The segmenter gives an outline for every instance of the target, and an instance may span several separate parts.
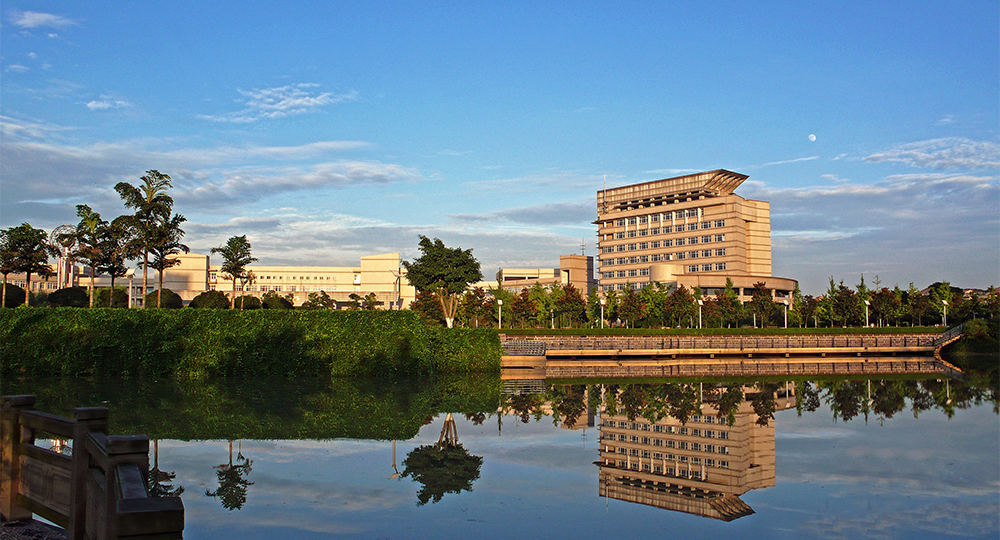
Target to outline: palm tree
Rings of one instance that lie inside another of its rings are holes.
[[[248,265],[259,260],[251,256],[251,244],[247,239],[245,235],[237,237],[235,236],[228,239],[225,245],[210,250],[212,254],[220,253],[224,260],[220,271],[229,275],[233,282],[233,294],[231,300],[231,309],[235,309],[236,285],[237,280],[243,278]]]
[[[113,307],[114,285],[116,277],[123,277],[127,272],[125,261],[137,256],[137,231],[132,227],[133,221],[133,216],[121,216],[110,223],[106,223],[99,230],[99,252],[97,270],[110,275],[111,279],[111,287],[108,307]]]
[[[87,205],[77,205],[77,216],[82,219],[76,227],[74,238],[76,242],[76,250],[70,255],[73,259],[86,264],[90,270],[90,290],[89,307],[93,307],[95,286],[94,281],[100,257],[100,231],[108,224],[102,219],[100,214],[95,212]]]
[[[37,274],[40,278],[48,277],[54,274],[48,262],[49,256],[56,256],[55,249],[48,244],[48,234],[43,230],[34,228],[27,222],[19,226],[10,228],[4,231],[4,249],[6,261],[13,272],[24,272],[26,277],[25,290],[25,305],[29,304],[30,290],[30,277],[32,273]]]
[[[161,307],[161,298],[163,286],[163,274],[165,270],[180,263],[179,259],[171,257],[182,252],[190,253],[189,247],[180,242],[185,233],[179,226],[187,220],[182,215],[176,214],[170,219],[159,223],[154,232],[148,251],[153,254],[153,259],[150,265],[158,271],[157,308]]]
[[[115,189],[123,200],[126,207],[135,209],[134,223],[137,233],[137,240],[141,246],[143,273],[143,298],[147,290],[147,271],[149,264],[150,245],[158,222],[168,220],[172,209],[173,198],[166,194],[166,190],[171,187],[170,176],[155,170],[150,170],[139,179],[143,182],[137,187],[124,182],[117,183]]]

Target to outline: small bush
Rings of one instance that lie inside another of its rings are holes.
[[[116,287],[112,296],[109,288],[100,288],[96,290],[94,301],[94,307],[99,307],[128,308],[129,298],[127,291],[122,287]],[[109,294],[113,301],[113,305],[109,306]]]
[[[202,293],[194,297],[188,306],[192,308],[211,309],[230,309],[230,302],[228,298],[223,292],[215,290],[210,290]]]
[[[8,283],[4,285],[4,307],[8,307],[11,308],[23,305],[25,298],[25,292],[22,288],[12,284]]]
[[[262,305],[259,298],[249,295],[244,295],[236,298],[234,308],[240,310],[252,310],[261,309]]]
[[[293,304],[288,300],[280,296],[273,291],[268,291],[262,298],[262,307],[265,309],[293,309]]]
[[[68,287],[54,291],[48,297],[48,303],[54,307],[71,307],[84,308],[89,306],[89,295],[86,289],[82,287]]]
[[[163,289],[160,298],[160,303],[159,307],[163,309],[179,309],[183,307],[183,302],[179,295],[168,289]],[[150,308],[156,308],[157,306],[158,291],[155,290],[146,295],[144,302],[144,306]]]

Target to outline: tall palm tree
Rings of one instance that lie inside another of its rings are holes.
[[[125,264],[125,260],[137,257],[138,244],[136,241],[138,233],[133,226],[134,221],[132,216],[120,216],[110,223],[106,223],[99,230],[99,253],[97,269],[102,272],[111,275],[111,284],[108,307],[113,307],[114,289],[115,278],[125,276],[128,270]]]
[[[221,271],[229,275],[233,282],[233,294],[231,300],[231,309],[235,309],[236,285],[237,280],[243,278],[246,271],[246,266],[259,260],[251,256],[251,245],[244,234],[243,236],[229,238],[223,246],[211,249],[212,254],[218,253],[222,255],[223,259]]]
[[[76,227],[73,239],[77,242],[71,257],[75,260],[86,264],[90,270],[90,276],[89,307],[93,307],[95,286],[94,281],[100,257],[100,231],[108,224],[101,217],[99,213],[95,212],[87,205],[77,205],[77,216],[82,219]]]
[[[123,200],[126,207],[135,209],[134,219],[138,242],[141,246],[143,273],[143,297],[145,297],[147,286],[147,271],[149,264],[149,246],[155,232],[157,222],[168,220],[172,210],[173,200],[165,191],[172,186],[170,176],[155,170],[150,170],[139,179],[143,182],[137,187],[122,181],[116,185],[115,189]]]
[[[19,226],[10,228],[4,231],[5,249],[12,271],[25,273],[26,278],[25,289],[25,305],[29,305],[30,289],[30,277],[33,273],[42,278],[55,275],[48,263],[49,256],[56,256],[56,250],[49,245],[47,233],[41,229],[36,229],[26,222]]]
[[[157,308],[161,307],[161,301],[163,285],[163,275],[165,270],[180,263],[179,259],[171,257],[182,252],[190,253],[189,247],[180,242],[185,233],[179,226],[187,219],[176,213],[172,218],[159,223],[148,249],[153,255],[153,259],[150,265],[158,271]]]

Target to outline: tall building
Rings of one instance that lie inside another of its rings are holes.
[[[640,288],[654,282],[690,288],[700,287],[705,295],[712,295],[726,286],[726,279],[730,277],[741,299],[747,300],[755,283],[764,282],[779,299],[789,297],[796,284],[795,280],[771,276],[770,206],[768,202],[745,199],[734,192],[749,176],[722,169],[597,191],[597,228],[600,287],[602,291],[623,290],[627,284]]]

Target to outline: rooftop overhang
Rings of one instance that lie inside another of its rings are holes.
[[[598,191],[598,204],[605,211],[612,210],[627,210],[669,203],[674,203],[706,197],[716,197],[729,195],[750,176],[723,169],[711,171],[635,184]]]

